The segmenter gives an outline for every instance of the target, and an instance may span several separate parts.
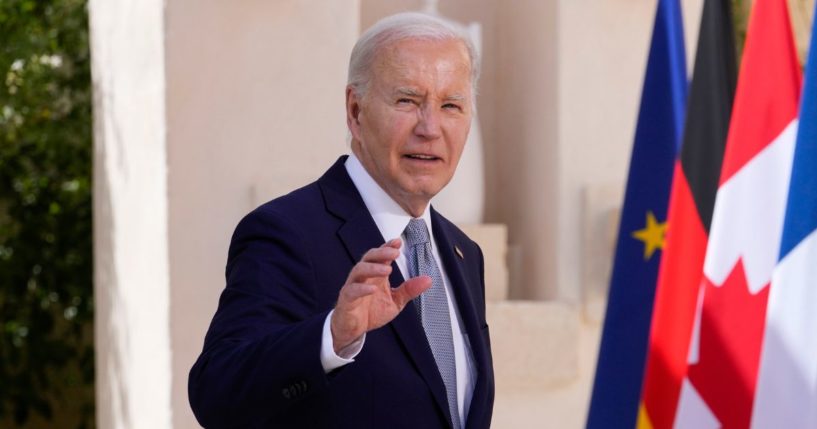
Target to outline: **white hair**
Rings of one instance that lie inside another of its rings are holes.
[[[404,12],[387,17],[380,20],[362,34],[354,46],[350,58],[347,85],[351,86],[357,95],[362,97],[367,92],[369,83],[372,77],[370,72],[375,57],[381,48],[396,42],[408,39],[415,39],[441,41],[446,40],[459,40],[464,44],[467,50],[470,62],[470,74],[473,94],[475,95],[480,68],[480,58],[465,28],[459,24],[437,16],[416,12]]]

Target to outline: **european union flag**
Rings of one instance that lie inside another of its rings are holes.
[[[587,423],[587,428],[634,428],[636,423],[657,277],[674,168],[683,130],[687,87],[686,65],[681,14],[679,0],[659,0],[651,43],[621,220],[595,381]]]

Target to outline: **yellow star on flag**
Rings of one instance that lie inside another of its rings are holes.
[[[652,211],[648,211],[646,217],[646,224],[645,228],[633,232],[632,237],[643,242],[645,246],[644,251],[644,259],[649,260],[657,249],[664,249],[665,239],[666,222],[658,222]]]

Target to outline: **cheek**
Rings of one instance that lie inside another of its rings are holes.
[[[470,121],[464,124],[462,123],[455,123],[449,130],[447,137],[450,153],[454,156],[453,160],[458,160],[464,149],[469,131],[470,127]]]
[[[394,161],[399,160],[400,154],[403,150],[405,146],[410,140],[413,133],[414,126],[409,118],[404,117],[403,115],[394,115],[386,125],[382,128],[381,139],[385,151],[389,152]]]
[[[386,126],[393,140],[397,142],[403,141],[412,134],[417,122],[416,115],[415,113],[403,112],[399,112],[399,113],[391,116]]]

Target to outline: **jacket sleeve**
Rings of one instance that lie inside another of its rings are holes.
[[[268,420],[304,398],[327,388],[328,380],[319,361],[322,327],[329,310],[317,308],[316,287],[311,255],[293,224],[282,215],[262,207],[246,216],[238,225],[231,241],[226,272],[226,287],[220,298],[219,305],[206,336],[203,350],[190,372],[188,383],[189,401],[199,423],[208,428],[232,427],[259,424]]]

